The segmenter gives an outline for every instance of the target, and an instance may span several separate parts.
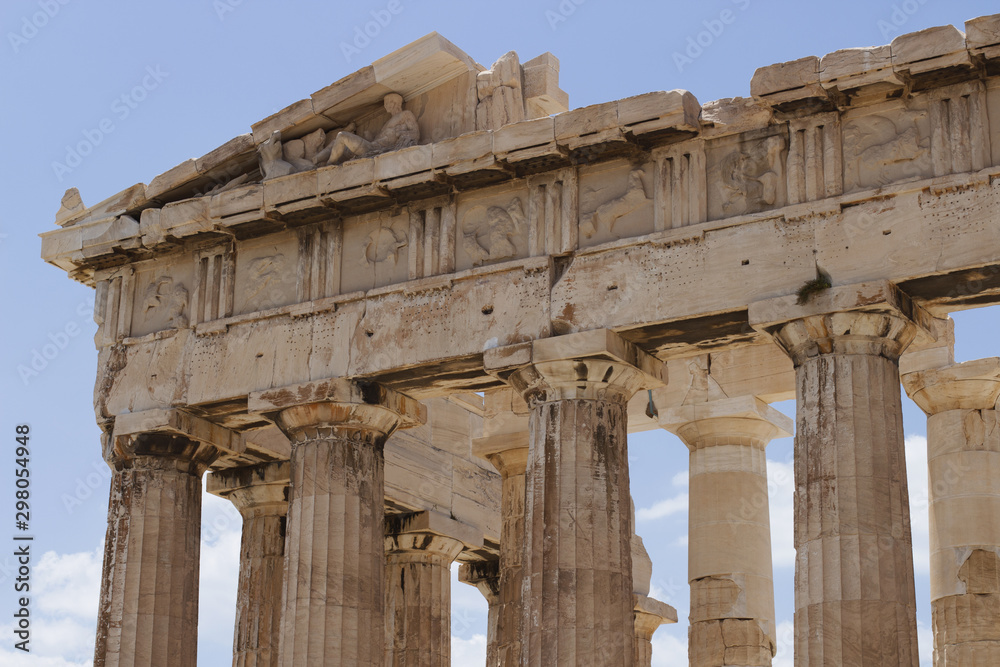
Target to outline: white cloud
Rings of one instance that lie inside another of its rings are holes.
[[[775,568],[786,567],[794,567],[795,560],[794,537],[794,464],[771,460],[767,460],[768,476],[768,487],[772,550],[772,563]]]
[[[794,662],[794,623],[790,620],[779,622],[776,629],[776,654],[772,663],[772,667],[793,667]]]
[[[487,639],[485,635],[477,634],[468,639],[463,639],[453,635],[451,641],[451,664],[455,667],[467,667],[470,665],[478,665],[485,664],[486,660]]]
[[[908,488],[910,505],[912,543],[913,547],[914,570],[916,574],[929,574],[929,497],[926,436],[911,434],[905,438],[905,446]]]
[[[919,646],[919,655],[921,667],[931,667],[933,660],[933,633],[932,629],[922,622],[918,620],[917,625],[917,630]]]
[[[686,636],[678,636],[679,631],[686,635],[687,629],[672,625],[668,626],[662,626],[657,630],[652,639],[652,667],[675,667],[679,665],[688,665],[687,653],[688,649]]]
[[[641,508],[636,511],[636,521],[648,521],[662,518],[686,511],[688,507],[688,495],[686,492],[677,495],[677,496],[659,501],[648,508]]]
[[[689,486],[689,473],[686,471],[682,471],[675,474],[671,480],[671,484],[675,486],[684,487]]]

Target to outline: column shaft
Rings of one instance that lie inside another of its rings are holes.
[[[797,430],[795,438],[795,543],[797,554],[796,581],[796,665],[914,665],[918,664],[911,538],[897,360],[876,354],[832,354],[810,357],[797,366]]]
[[[598,666],[628,665],[633,659],[633,633],[629,493],[625,401],[582,399],[566,399],[535,403],[530,416],[531,449],[526,477],[524,565],[523,638],[526,643],[522,664],[536,666],[587,664]]]
[[[451,576],[450,565],[463,549],[461,541],[431,533],[395,533],[386,536],[385,603],[386,614],[385,667],[451,667],[450,647]]]
[[[212,472],[207,477],[207,491],[231,501],[243,517],[233,653],[233,667],[275,667],[279,664],[286,522],[288,504],[289,464],[284,461]]]
[[[769,510],[765,449],[770,439],[791,433],[791,421],[755,397],[745,396],[677,407],[660,414],[660,423],[677,434],[690,449],[689,490],[689,580],[691,587],[689,654],[692,664],[708,667],[735,665],[746,667],[769,667],[776,648]]]
[[[931,606],[934,637],[934,667],[982,667],[1000,664],[1000,420],[995,406],[1000,389],[1000,359],[990,358],[905,374],[902,379],[911,397],[928,414],[927,437],[930,532]]]
[[[291,475],[292,492],[289,504],[281,646],[281,664],[287,667],[328,664],[381,666],[383,658],[383,510],[384,506],[383,453],[384,439],[379,434],[357,428],[316,427],[297,432],[298,438],[293,441]]]
[[[186,438],[163,434],[149,434],[136,437],[127,457],[115,456],[112,481],[94,664],[103,667],[194,667],[197,656],[198,591],[201,508],[201,475],[214,455],[214,451]]]

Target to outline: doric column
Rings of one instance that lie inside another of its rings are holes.
[[[644,595],[634,594],[633,620],[634,638],[634,667],[651,667],[652,657],[652,637],[660,625],[677,622],[677,614],[675,609],[669,605]],[[693,661],[689,664],[696,665],[700,664]]]
[[[750,323],[770,334],[796,365],[797,415],[795,442],[795,544],[796,550],[795,665],[917,666],[918,661],[912,555],[898,366],[899,356],[916,334],[915,322],[926,322],[930,317],[891,284],[881,282],[830,288],[813,296],[810,302],[798,306],[793,295],[750,305]]]
[[[464,546],[462,537],[472,532],[468,526],[436,513],[424,512],[418,514],[389,517],[385,523],[385,667],[450,667],[451,563],[462,553]]]
[[[114,436],[105,435],[104,457],[113,468],[94,664],[103,667],[195,667],[197,656],[197,641],[202,475],[219,454],[219,449],[176,432],[127,432],[117,427]]]
[[[487,645],[486,667],[497,667],[501,664],[498,648],[500,605],[500,569],[498,559],[489,561],[478,561],[461,565],[459,571],[459,581],[476,587],[484,597],[488,604]]]
[[[661,363],[609,331],[598,330],[491,350],[484,355],[485,366],[519,392],[530,407],[530,448],[526,475],[522,645],[521,665],[528,667],[586,664],[596,667],[632,665],[634,633],[631,558],[631,527],[626,434],[628,398],[645,383],[662,383]]]
[[[516,667],[520,665],[523,567],[525,524],[525,476],[529,447],[528,421],[526,413],[520,421],[522,431],[497,433],[473,440],[472,454],[489,460],[500,473],[502,481],[501,504],[501,524],[499,574],[499,598],[497,604],[497,654],[499,667]],[[488,417],[484,424],[484,431],[491,427],[491,421]],[[487,413],[490,409],[491,397],[486,396]]]
[[[1000,422],[996,407],[1000,389],[1000,358],[990,358],[905,374],[901,377],[908,394],[928,416],[927,428],[930,537],[931,600],[934,638],[934,666],[939,667],[976,667],[1000,664]]]
[[[249,411],[270,415],[291,441],[291,487],[287,527],[280,661],[283,666],[320,665],[382,666],[384,651],[383,543],[384,537],[384,467],[383,448],[386,438],[397,428],[422,422],[426,411],[412,399],[374,384],[338,379],[334,379],[250,394]]]
[[[689,544],[688,573],[691,590],[689,653],[691,664],[707,667],[738,665],[742,667],[770,667],[776,644],[768,492],[765,448],[771,439],[791,435],[791,420],[752,395],[679,406],[659,413],[659,424],[679,437],[690,450],[689,485]]]
[[[652,638],[659,625],[677,622],[677,614],[675,609],[669,605],[649,597],[652,569],[652,563],[641,538],[637,534],[633,534],[631,542],[634,605],[633,609],[634,655],[633,663],[635,667],[650,667],[652,659]],[[634,503],[631,503],[631,511],[632,523],[635,523]]]
[[[239,511],[243,519],[233,652],[233,667],[274,667],[278,665],[282,602],[284,554],[290,473],[290,463],[283,461],[216,471],[208,475],[206,485],[208,492],[230,500]]]

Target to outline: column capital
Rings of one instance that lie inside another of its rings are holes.
[[[524,474],[527,464],[529,450],[530,436],[528,430],[517,433],[506,433],[472,439],[471,451],[474,456],[488,460],[497,470],[504,479],[513,475]]]
[[[811,358],[824,354],[869,354],[882,356],[896,361],[916,335],[918,326],[928,332],[933,332],[933,317],[889,281],[876,281],[829,288],[814,295],[807,303],[800,303],[796,296],[791,295],[755,302],[747,308],[750,326],[769,335],[790,356],[796,366]]]
[[[113,465],[133,465],[139,457],[155,457],[182,462],[185,466],[192,465],[191,472],[200,476],[220,456],[242,453],[245,449],[241,436],[236,432],[177,409],[156,409],[120,415],[115,418],[112,437],[102,439],[104,459]]]
[[[484,368],[519,392],[529,406],[554,400],[587,399],[626,401],[639,389],[663,386],[667,381],[666,364],[610,330],[597,329],[487,350],[484,354]]]
[[[648,630],[649,638],[660,625],[678,623],[678,618],[676,609],[667,604],[644,595],[634,594],[634,609],[636,620],[636,627],[637,631],[641,629]]]
[[[992,357],[938,368],[909,372],[901,375],[901,380],[908,396],[929,416],[951,410],[982,410],[994,408],[1000,395],[1000,358]]]
[[[243,466],[210,472],[206,478],[206,492],[227,499],[235,505],[243,517],[272,515],[283,516],[287,515],[289,485],[290,481],[290,464],[287,460],[250,466]]]
[[[661,427],[675,434],[692,450],[718,444],[733,444],[733,438],[743,439],[763,450],[772,439],[791,436],[794,424],[791,419],[754,396],[742,396],[701,403],[684,405],[660,411],[658,419]]]
[[[498,560],[489,560],[485,561],[477,561],[460,564],[458,578],[460,582],[476,587],[490,603],[494,602],[500,595],[500,565]]]
[[[411,550],[439,550],[450,551],[456,543],[459,549],[452,558],[453,560],[464,549],[481,549],[484,543],[482,534],[473,527],[432,510],[408,514],[386,515],[385,520],[385,552]],[[427,546],[420,546],[421,541],[427,541]]]
[[[426,408],[414,399],[373,382],[340,378],[331,378],[250,393],[248,400],[248,411],[261,413],[272,419],[293,442],[303,439],[322,437],[324,430],[339,433],[346,429],[358,431],[359,436],[385,438],[398,428],[408,428],[426,423]]]

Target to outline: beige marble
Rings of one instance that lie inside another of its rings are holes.
[[[662,365],[611,332],[596,331],[553,338],[523,346],[493,350],[486,363],[524,398],[530,410],[529,426],[530,440],[525,482],[525,527],[521,665],[590,664],[597,666],[630,665],[634,657],[634,633],[630,504],[626,434],[626,402],[641,386],[662,384]]]
[[[898,362],[900,354],[913,339],[921,310],[890,284],[863,284],[829,288],[801,306],[788,297],[750,305],[750,322],[771,334],[797,367],[797,417],[795,441],[795,661],[797,665],[917,665],[916,609]]]
[[[451,667],[451,578],[450,565],[464,548],[460,540],[426,531],[408,529],[404,518],[386,521],[384,594],[385,598],[385,667]]]
[[[525,533],[525,484],[529,447],[529,434],[527,430],[517,433],[499,433],[473,441],[473,452],[491,462],[499,472],[503,481],[501,505],[501,528],[497,611],[497,635],[496,642],[499,665],[503,667],[515,667],[520,664],[522,633],[521,628],[522,614],[523,557]],[[523,419],[520,426],[527,428],[527,419]]]
[[[384,655],[383,541],[384,537],[384,441],[397,427],[423,422],[426,412],[410,398],[374,385],[335,379],[324,382],[264,392],[251,397],[251,402],[261,411],[273,411],[275,420],[292,442],[291,475],[279,664],[289,667],[302,664],[341,664],[382,666]]]
[[[990,358],[905,373],[901,379],[908,394],[928,416],[927,439],[930,533],[931,605],[934,639],[934,667],[972,666],[1000,664],[1000,425],[995,407],[1000,393],[1000,358]]]
[[[746,396],[691,403],[659,412],[660,425],[679,436],[690,451],[689,475],[688,570],[691,593],[689,655],[692,664],[713,667],[731,665],[769,667],[777,647],[770,532],[769,499],[765,448],[771,439],[791,435],[792,421],[754,396]]]
[[[197,659],[200,542],[202,475],[218,454],[216,449],[176,434],[148,433],[118,439],[116,443],[106,442],[107,459],[113,470],[98,620],[94,664],[103,667],[195,667]]]
[[[279,659],[285,544],[290,475],[289,462],[277,462],[212,472],[206,478],[206,491],[231,500],[243,517],[233,652],[233,667],[277,667]]]

